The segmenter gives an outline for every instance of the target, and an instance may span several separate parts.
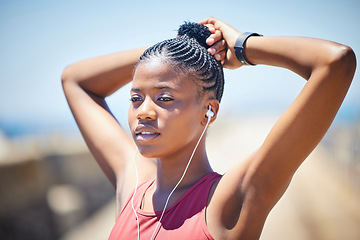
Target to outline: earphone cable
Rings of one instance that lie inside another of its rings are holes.
[[[159,226],[164,214],[170,198],[183,179],[187,171],[193,157],[202,138],[208,126],[211,119],[211,117],[210,116],[206,116],[208,117],[207,123],[196,145],[189,160],[185,169],[182,175],[182,176],[178,182],[172,190],[169,195],[167,199],[164,207],[160,218],[158,222],[150,240],[153,240],[156,232],[157,232]],[[210,108],[209,110],[211,111],[211,106],[209,106]]]
[[[138,186],[138,177],[137,160],[137,155],[138,149],[136,146],[136,150],[134,159],[136,175],[136,184],[133,195],[131,201],[131,206],[136,218],[137,226],[137,239],[140,240],[140,226],[138,217],[137,212],[134,206],[134,199]]]
[[[183,179],[187,171],[195,153],[200,142],[207,129],[210,122],[211,118],[214,115],[208,115],[209,114],[206,115],[208,119],[205,127],[196,145],[187,164],[183,173],[180,179],[173,189],[172,190],[167,198],[164,208],[163,208],[161,216],[151,237],[150,240],[153,240],[156,232],[157,232],[160,224],[163,217],[170,198]],[[138,177],[137,160],[137,156],[138,148],[136,148],[135,156],[134,158],[136,174],[136,184],[134,192],[132,197],[131,202],[132,209],[136,217],[137,225],[137,234],[138,238],[136,239],[140,240],[140,226],[138,217],[137,212],[134,206],[134,199],[138,185]],[[211,106],[209,106],[209,110],[212,114],[211,110]]]

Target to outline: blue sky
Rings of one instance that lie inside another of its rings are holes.
[[[214,16],[227,22],[241,31],[251,31],[269,35],[284,35],[307,36],[327,39],[346,44],[352,47],[356,53],[360,55],[360,34],[358,30],[360,4],[357,0],[329,1],[253,1],[188,1],[122,1],[118,0],[96,1],[83,1],[0,0],[0,128],[14,127],[17,123],[22,126],[34,126],[56,130],[75,125],[67,105],[61,88],[60,77],[65,66],[82,59],[128,49],[151,45],[164,39],[174,37],[177,28],[184,20],[197,21],[209,16]],[[245,116],[251,114],[277,114],[285,109],[300,91],[305,81],[286,70],[264,66],[255,66],[225,72],[226,85],[221,114],[237,114]],[[359,74],[356,74],[350,90],[340,111],[340,116],[360,117],[360,89]],[[120,121],[126,125],[126,115],[129,102],[128,87],[109,97],[109,104]]]

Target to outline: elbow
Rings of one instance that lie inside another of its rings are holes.
[[[350,83],[351,82],[355,72],[356,68],[356,57],[354,51],[349,46],[343,45],[338,45],[332,52],[329,65],[339,74],[342,76],[341,78],[346,81],[347,79]]]
[[[354,52],[352,48],[348,46],[344,45],[341,45],[337,47],[337,49],[334,54],[333,62],[337,64],[340,64],[349,68],[349,70],[355,71],[356,65],[356,57]]]
[[[62,85],[64,85],[64,83],[71,81],[73,78],[72,74],[71,65],[70,66],[66,66],[62,73],[61,78]]]
[[[65,85],[63,84],[72,83],[78,84],[80,83],[82,78],[81,79],[81,74],[79,71],[79,69],[76,64],[72,64],[67,66],[66,66],[63,71],[61,77],[61,81],[63,86]]]

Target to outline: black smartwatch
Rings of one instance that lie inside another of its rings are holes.
[[[242,65],[253,65],[247,58],[245,54],[244,46],[246,42],[247,39],[252,36],[264,36],[262,35],[257,33],[247,32],[243,32],[237,39],[234,48],[237,59],[241,62]]]

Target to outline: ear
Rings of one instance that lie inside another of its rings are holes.
[[[201,123],[205,126],[207,124],[208,118],[206,115],[206,113],[209,109],[209,106],[211,106],[211,110],[214,114],[211,118],[210,122],[208,123],[211,124],[217,118],[217,114],[219,110],[219,101],[215,99],[207,99],[207,100],[204,104],[204,115],[203,119]]]

